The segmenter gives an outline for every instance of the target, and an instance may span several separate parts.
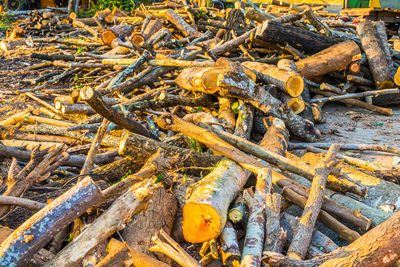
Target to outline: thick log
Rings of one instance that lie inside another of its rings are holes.
[[[307,7],[303,12],[303,13],[308,20],[314,27],[316,30],[322,34],[329,36],[333,35],[332,34],[331,31],[327,25],[322,22],[318,15],[314,13],[313,9],[311,7]]]
[[[311,241],[313,230],[322,205],[325,189],[326,182],[336,154],[340,150],[340,145],[332,145],[328,151],[320,165],[320,167],[316,169],[309,196],[305,205],[302,216],[299,221],[296,231],[287,253],[288,256],[297,259],[304,259]]]
[[[186,241],[193,243],[198,243],[208,241],[216,238],[223,231],[227,218],[228,208],[234,197],[244,185],[247,179],[244,170],[234,163],[228,160],[222,160],[211,173],[195,184],[187,201],[183,209],[183,233]]]
[[[264,22],[257,27],[256,37],[264,41],[268,42],[277,43],[281,45],[289,44],[294,47],[309,53],[317,53],[337,43],[337,41],[329,37],[305,30],[299,27],[288,25],[284,25],[279,22],[272,20]]]
[[[154,19],[150,21],[141,33],[146,41],[147,40],[150,38],[150,37],[161,29],[163,25],[161,20],[159,19]]]
[[[396,74],[394,76],[394,81],[396,85],[400,86],[400,66],[397,70]]]
[[[215,156],[208,153],[198,152],[172,145],[161,142],[135,134],[130,133],[126,131],[122,133],[119,150],[119,154],[136,158],[147,158],[156,153],[159,148],[162,148],[166,153],[166,155],[172,157],[178,154],[184,156],[183,166],[188,167],[193,165],[200,167],[208,167],[214,165],[223,158],[221,157]]]
[[[254,62],[252,61],[242,62],[242,65],[261,74],[261,79],[269,83],[275,84],[279,89],[293,97],[297,97],[301,95],[303,91],[304,87],[304,82],[302,77],[293,71],[289,71],[281,69],[273,65],[262,63]]]
[[[321,266],[325,267],[332,266],[365,266],[369,267],[376,266],[391,266],[398,261],[400,254],[400,248],[398,244],[400,241],[400,234],[398,230],[400,226],[400,212],[398,212],[389,219],[366,233],[348,246],[342,247],[324,256],[305,261],[295,260],[277,253],[264,252],[263,262],[272,266],[282,266],[294,266],[311,267]]]
[[[119,114],[112,110],[111,107],[106,104],[102,99],[99,93],[96,92],[92,87],[86,87],[81,89],[80,93],[81,99],[87,102],[91,107],[91,108],[104,117],[115,124],[132,132],[140,134],[154,139],[158,139],[138,122],[135,120],[122,114]]]
[[[305,102],[302,98],[301,96],[297,97],[292,97],[283,92],[279,95],[279,99],[285,104],[296,114],[300,114],[304,111],[306,107],[306,103]],[[302,116],[302,117],[306,118],[303,116]]]
[[[271,169],[264,169],[258,174],[254,197],[250,209],[249,221],[248,221],[241,262],[241,267],[260,266],[261,262],[265,233],[265,203],[267,196],[270,192],[272,187],[271,178]]]
[[[163,229],[166,233],[170,234],[173,226],[177,210],[177,201],[174,195],[173,195],[164,188],[160,188],[153,194],[152,201],[147,210],[133,217],[124,230],[122,236],[126,243],[137,251],[150,256],[149,249],[152,245],[151,239],[153,235]],[[159,173],[161,170],[156,169]]]
[[[219,77],[221,74],[227,71],[227,69],[223,67],[194,67],[190,68],[184,68],[178,76],[175,81],[177,84],[187,90],[197,92],[202,92],[210,94],[216,93],[218,90],[218,85],[217,85]],[[249,70],[245,70],[248,77],[254,82],[256,81],[256,76],[253,72]]]
[[[99,217],[75,239],[71,242],[53,258],[43,266],[77,266],[79,263],[89,252],[115,232],[123,229],[132,216],[145,208],[155,189],[154,180],[145,180],[136,187],[131,188],[116,200],[114,202],[109,209]]]
[[[171,9],[167,9],[169,10],[163,11],[162,15],[166,18],[172,23],[186,36],[192,36],[199,37],[203,34],[194,29],[181,17],[177,14]]]
[[[374,26],[373,22],[369,21],[364,21],[357,26],[357,34],[361,41],[362,47],[367,56],[369,68],[372,74],[375,84],[378,89],[384,88],[388,88],[393,87],[393,75],[390,68],[385,56],[385,53],[380,43],[380,39]]]
[[[303,75],[306,79],[313,77],[321,76],[330,72],[337,71],[345,70],[350,63],[361,58],[361,52],[358,45],[353,41],[345,41],[329,47],[313,55],[301,60],[297,61],[296,64],[299,74]]]
[[[97,202],[101,197],[101,189],[88,177],[87,177],[59,197],[54,200],[44,208],[39,211],[27,220],[6,239],[2,244],[0,248],[0,265],[5,266],[23,266],[30,260],[32,256],[49,242],[53,236],[59,232],[59,230],[69,224]]]
[[[244,74],[243,70],[239,63],[231,63],[229,71],[220,75],[218,81],[219,93],[224,96],[238,97],[248,101],[257,108],[268,114],[282,119],[285,123],[288,129],[293,135],[306,140],[316,140],[320,134],[319,132],[312,123],[295,114],[291,109],[275,98],[262,87],[258,86]]]
[[[102,32],[101,37],[102,40],[105,45],[109,45],[110,46],[114,39],[119,38],[121,39],[126,37],[130,35],[132,33],[133,29],[131,26],[125,24],[121,24],[110,28]]]

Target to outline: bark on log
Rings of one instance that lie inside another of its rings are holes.
[[[219,75],[220,75],[228,70],[223,67],[194,67],[190,68],[184,68],[178,76],[175,81],[177,84],[187,90],[197,92],[201,92],[211,94],[215,94],[218,90],[218,81]],[[249,70],[245,70],[247,75],[254,83],[256,80],[256,76],[253,72]]]
[[[150,21],[141,33],[145,40],[148,40],[150,37],[161,29],[163,25],[161,20],[159,19],[155,19]]]
[[[219,45],[207,51],[207,54],[212,58],[216,59],[218,57],[216,56],[221,56],[227,52],[232,50],[247,42],[248,42],[253,38],[255,31],[255,29],[253,29],[249,31],[221,45]]]
[[[286,238],[286,233],[280,225],[281,194],[273,193],[275,194],[268,194],[266,198],[265,216],[266,220],[265,229],[265,238],[264,247],[263,251],[281,252],[283,248]]]
[[[246,235],[244,245],[240,267],[260,266],[261,262],[265,233],[265,203],[267,196],[270,192],[272,187],[271,178],[271,169],[265,169],[258,174],[254,197],[250,208],[250,212],[249,219],[247,225]]]
[[[250,140],[251,133],[253,124],[254,114],[254,108],[252,105],[248,104],[241,100],[239,100],[238,113],[238,117],[235,125],[236,125],[234,132],[234,135],[238,136],[247,140]]]
[[[400,86],[400,66],[397,70],[396,74],[394,76],[394,81],[396,85]]]
[[[186,36],[192,36],[199,37],[203,34],[194,29],[181,17],[177,14],[171,9],[169,9],[163,12],[163,16],[166,18],[172,23]]]
[[[293,97],[299,97],[303,91],[304,87],[304,82],[302,77],[296,73],[278,68],[274,65],[249,61],[241,63],[242,65],[261,74],[261,79],[269,83],[275,84],[276,86],[284,92]]]
[[[360,237],[360,236],[357,232],[350,229],[346,226],[324,211],[321,211],[318,216],[318,220],[319,220],[339,235],[343,239],[352,242]],[[283,195],[290,201],[304,210],[307,200],[308,199],[298,194],[294,191],[288,188],[284,187],[283,191]]]
[[[86,88],[81,89],[80,93],[81,99],[87,102],[92,108],[94,110],[101,115],[110,121],[121,127],[126,129],[132,132],[140,134],[154,139],[158,139],[143,126],[139,123],[133,119],[122,114],[115,113],[102,99],[99,93],[96,92],[93,88],[89,87],[84,87]]]
[[[336,154],[340,150],[340,145],[332,145],[328,151],[320,165],[321,167],[316,169],[309,196],[302,215],[300,219],[294,236],[292,242],[289,247],[287,255],[292,258],[299,259],[304,259],[311,241],[313,230],[322,205],[326,182],[333,162]]]
[[[350,63],[361,58],[361,52],[358,45],[353,41],[345,41],[329,47],[315,54],[304,59],[299,60],[296,64],[299,74],[303,75],[305,78],[309,79],[309,78],[321,76],[330,72],[337,71],[346,70],[346,69]]]
[[[376,266],[390,266],[396,262],[397,262],[400,256],[400,248],[398,244],[400,241],[400,234],[398,230],[400,226],[400,212],[397,212],[389,219],[366,233],[348,246],[342,247],[332,252],[321,257],[305,261],[295,260],[277,253],[264,252],[263,262],[272,266],[279,266],[276,264],[287,266],[293,266],[312,267],[321,266],[325,267],[332,266],[365,266],[369,267]]]
[[[239,264],[240,259],[241,255],[239,245],[237,238],[236,230],[233,227],[230,221],[227,221],[223,230],[220,236],[219,237],[219,241],[221,246],[220,251],[221,249],[221,255],[224,266],[238,266]]]
[[[149,206],[146,211],[133,217],[124,230],[122,235],[126,243],[137,251],[144,254],[149,255],[149,248],[152,246],[151,239],[153,235],[163,229],[166,233],[170,234],[173,226],[177,210],[177,201],[174,195],[173,195],[164,188],[160,188],[154,193],[151,204]]]
[[[262,140],[260,141],[259,145],[270,151],[282,156],[286,157],[286,152],[288,148],[289,144],[289,134],[287,130],[283,121],[277,118],[273,118],[271,126],[268,129]]]
[[[191,193],[183,209],[183,233],[186,241],[193,243],[198,243],[208,241],[217,238],[224,228],[227,218],[227,214],[229,206],[234,197],[244,185],[247,179],[244,170],[234,163],[228,160],[222,160],[212,172],[193,186]]]
[[[267,20],[269,19],[269,17],[263,13],[253,8],[249,8],[246,12],[246,16],[245,14],[246,19],[253,20],[257,22],[258,23],[262,23]]]
[[[270,94],[262,87],[257,86],[254,82],[247,78],[243,71],[243,70],[239,63],[232,63],[228,72],[219,75],[217,84],[219,88],[219,93],[224,96],[238,97],[249,101],[250,103],[264,112],[283,120],[291,133],[295,136],[308,140],[314,140],[318,138],[320,134],[318,130],[314,128],[312,123],[295,114],[291,109],[284,105]]]
[[[39,211],[26,221],[11,235],[1,244],[0,251],[0,265],[5,266],[14,266],[26,264],[37,251],[46,245],[59,230],[66,225],[70,224],[73,220],[81,215],[101,198],[101,189],[88,177],[87,177],[49,204],[44,208]]]
[[[118,38],[122,39],[128,36],[132,33],[133,29],[131,26],[124,24],[120,25],[118,25],[106,30],[102,32],[101,37],[102,40],[105,45],[109,45],[110,46],[114,39]]]
[[[265,22],[257,27],[256,37],[264,41],[269,42],[277,43],[281,45],[289,44],[295,48],[300,49],[309,53],[317,53],[337,43],[337,41],[329,37],[305,30],[299,27],[292,26],[288,25],[284,25],[276,21],[271,20]]]
[[[377,88],[379,89],[384,88],[388,88],[393,87],[393,75],[386,59],[384,51],[380,44],[379,36],[374,26],[373,22],[369,21],[361,22],[357,27],[357,34],[360,39],[363,49],[366,54],[368,60],[368,64]]]
[[[233,203],[231,208],[228,213],[228,217],[231,222],[236,224],[241,222],[246,223],[248,219],[249,207],[247,203],[244,198],[240,195],[241,196],[238,196],[234,203]]]
[[[339,248],[340,247],[333,242],[330,238],[321,232],[317,230],[314,229],[310,245],[310,249],[312,247],[322,248],[323,252],[325,253],[329,253]],[[298,218],[285,212],[281,215],[280,224],[286,232],[287,234],[287,243],[291,242],[298,224]]]
[[[223,125],[224,123],[224,129],[229,132],[232,133],[234,132],[236,120],[235,119],[235,115],[233,112],[232,107],[233,101],[231,98],[221,97],[220,96],[219,101],[218,119]]]
[[[99,217],[75,239],[52,259],[44,265],[48,267],[53,266],[77,266],[79,263],[89,252],[115,232],[124,229],[126,222],[130,220],[133,215],[142,211],[146,206],[157,186],[154,185],[154,180],[145,180],[137,186],[131,188],[114,202],[108,210]]]
[[[304,100],[303,100],[301,96],[297,97],[292,97],[283,92],[279,95],[279,99],[286,105],[296,114],[300,115],[305,109],[306,108],[306,104]],[[306,118],[303,116],[302,116],[302,117]]]
[[[171,145],[148,138],[135,134],[129,134],[129,132],[124,132],[121,138],[119,150],[119,154],[129,156],[135,158],[147,158],[156,153],[159,148],[161,148],[165,151],[167,156],[174,156],[178,154],[184,156],[183,166],[188,167],[194,165],[198,167],[207,167],[211,166],[215,164],[223,158],[205,153],[199,152]]]

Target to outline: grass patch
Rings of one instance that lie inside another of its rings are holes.
[[[0,13],[0,31],[7,31],[8,28],[11,27],[12,23],[16,21],[15,20],[12,16],[8,14],[3,12],[4,13]]]

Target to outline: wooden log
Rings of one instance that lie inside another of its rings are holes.
[[[304,259],[311,241],[313,230],[322,205],[326,182],[333,162],[336,154],[340,150],[340,145],[332,145],[320,165],[320,168],[317,168],[315,174],[310,191],[310,193],[301,218],[300,218],[296,232],[289,247],[287,255],[290,257],[297,259]]]
[[[152,200],[147,210],[133,217],[131,221],[127,225],[122,234],[122,236],[126,243],[140,253],[147,255],[151,255],[149,250],[152,245],[151,239],[153,235],[163,229],[166,233],[170,234],[173,226],[177,210],[177,201],[174,195],[163,188],[159,188],[154,194]],[[162,168],[157,169],[158,173],[162,171]],[[155,164],[151,167],[157,166]]]
[[[251,142],[225,132],[215,130],[214,128],[207,130],[182,120],[175,116],[170,114],[165,114],[159,118],[157,122],[160,127],[164,129],[168,129],[183,133],[195,139],[211,148],[221,154],[237,162],[247,169],[255,173],[259,172],[260,168],[269,168],[268,164],[256,160],[248,155],[254,155],[270,163],[275,165],[284,170],[289,170],[292,172],[300,174],[309,179],[313,178],[315,174],[315,169],[301,164],[294,164],[288,159],[265,149]],[[366,192],[365,187],[357,185],[349,181],[335,178],[329,185],[339,191],[349,191],[359,195],[365,196]],[[283,179],[288,179],[279,173],[273,171],[273,182]],[[247,153],[244,153],[233,146],[235,146]]]
[[[241,100],[239,100],[238,105],[238,117],[235,126],[234,135],[238,136],[247,140],[250,140],[251,133],[253,124],[254,114],[254,107],[249,104],[248,104]]]
[[[313,77],[321,76],[330,72],[344,70],[347,68],[350,63],[361,58],[361,52],[358,45],[353,41],[345,41],[329,47],[315,54],[304,59],[299,60],[296,64],[299,74],[303,75],[306,79]]]
[[[279,22],[272,20],[264,22],[257,27],[256,37],[264,41],[268,42],[277,43],[281,45],[286,45],[287,43],[296,48],[304,51],[310,53],[317,53],[337,43],[337,41],[329,37],[305,30],[299,27],[292,26],[288,25],[284,25]]]
[[[356,232],[357,231],[352,230],[337,220],[326,212],[325,211],[321,211],[318,216],[318,220],[319,220],[336,233],[343,239],[352,242],[361,236]],[[304,209],[308,199],[298,194],[294,191],[289,188],[284,187],[283,191],[283,195],[291,202],[300,207]]]
[[[178,76],[175,81],[177,84],[187,90],[198,92],[202,92],[210,94],[216,93],[218,90],[218,86],[217,86],[219,75],[227,71],[225,67],[194,67],[190,68],[184,68]],[[251,71],[247,69],[246,74],[252,81],[256,82],[256,75]]]
[[[321,266],[325,267],[330,266],[346,266],[350,265],[357,266],[366,266],[370,267],[379,265],[380,266],[391,266],[400,258],[400,249],[397,245],[400,239],[399,233],[397,230],[400,225],[400,212],[396,212],[391,218],[369,231],[352,243],[350,245],[342,247],[328,254],[306,261],[295,260],[277,253],[264,252],[263,262],[272,266],[277,266],[277,264],[287,266],[301,266],[305,267],[316,266]],[[379,239],[379,243],[375,241]]]
[[[231,202],[236,194],[245,184],[247,177],[242,169],[231,161],[223,160],[217,166],[210,174],[205,177],[194,186],[190,195],[183,209],[183,233],[186,241],[193,243],[198,243],[208,241],[217,237],[222,231],[226,222],[228,209]]]
[[[304,111],[306,106],[305,102],[302,98],[301,96],[296,97],[292,97],[283,92],[279,95],[279,99],[285,104],[296,114],[300,114]]]
[[[304,15],[308,20],[314,27],[318,32],[327,36],[331,36],[332,35],[331,31],[327,25],[322,22],[318,15],[314,13],[314,11],[311,7],[307,7],[303,12]]]
[[[59,266],[63,265],[76,266],[89,252],[115,232],[123,229],[125,225],[131,218],[135,214],[143,210],[148,202],[157,186],[154,184],[154,180],[145,180],[136,187],[131,188],[121,196],[99,217],[75,239],[71,242],[53,258],[43,266]]]
[[[46,205],[47,204],[43,203],[27,199],[16,197],[0,195],[0,205],[18,206],[27,208],[33,210],[39,210],[45,207]]]
[[[377,88],[379,89],[384,88],[388,88],[393,87],[393,75],[386,59],[384,51],[380,44],[379,36],[374,26],[373,22],[369,21],[361,22],[357,27],[357,34],[360,39],[363,49],[366,54],[368,60],[368,64]]]
[[[275,193],[273,194],[268,194],[266,197],[265,216],[266,220],[265,229],[265,238],[264,247],[263,251],[268,251],[281,252],[283,248],[286,238],[286,233],[280,225],[281,196],[280,194]]]
[[[159,19],[155,19],[150,21],[141,33],[146,41],[147,40],[150,38],[150,37],[161,29],[163,25],[161,20]]]
[[[285,157],[289,144],[289,134],[287,130],[283,121],[277,118],[272,118],[272,122],[263,138],[260,142],[259,144],[260,146],[265,148],[270,151]]]
[[[219,45],[213,48],[208,50],[207,53],[212,58],[217,59],[217,56],[221,56],[227,52],[232,50],[247,42],[248,42],[253,38],[255,31],[255,29],[253,29],[249,31],[221,45]]]
[[[221,246],[220,250],[222,261],[225,266],[238,266],[239,264],[240,259],[241,255],[239,246],[237,238],[236,230],[233,227],[230,221],[227,221],[223,230],[220,236],[219,237],[219,241]]]
[[[239,196],[233,203],[231,208],[228,213],[228,217],[231,222],[236,224],[239,223],[243,222],[243,223],[247,222],[249,210],[249,206],[245,200],[242,196]]]
[[[387,34],[386,25],[385,27],[385,22],[381,20],[374,22],[374,26],[379,37],[380,45],[384,52],[386,61],[392,73],[395,73],[396,70],[393,64],[393,61],[391,55],[390,49],[388,43],[389,45]]]
[[[265,169],[258,174],[254,197],[251,205],[250,210],[249,220],[247,224],[247,228],[241,262],[241,266],[245,267],[256,266],[260,266],[261,262],[263,247],[264,243],[265,229],[265,216],[264,211],[265,203],[267,196],[270,192],[272,187],[271,178],[271,169]]]
[[[185,160],[183,162],[183,166],[187,167],[195,165],[199,167],[208,167],[214,165],[223,158],[220,157],[201,152],[194,151],[176,146],[167,144],[163,142],[161,142],[135,134],[129,134],[129,132],[123,132],[120,143],[119,150],[119,154],[136,158],[147,158],[156,153],[159,148],[165,150],[167,156],[173,157],[177,154],[185,156]]]
[[[134,266],[153,267],[168,267],[168,265],[134,249],[131,248],[128,244],[124,243],[112,238],[109,243],[107,247],[109,254],[97,264],[96,263],[95,267],[123,267],[130,264]]]
[[[297,97],[300,96],[304,88],[304,82],[301,76],[294,72],[281,69],[273,65],[262,63],[254,62],[252,61],[242,62],[242,65],[261,74],[262,74],[261,79],[269,83],[275,84],[279,89],[293,97]]]
[[[27,220],[6,239],[0,246],[0,263],[5,266],[10,266],[25,265],[37,251],[46,245],[59,230],[61,228],[70,223],[82,214],[101,198],[101,190],[88,176],[82,181],[54,200],[44,208],[34,214],[31,218]]]
[[[83,87],[80,92],[81,99],[87,102],[91,107],[94,110],[101,115],[117,125],[130,131],[136,133],[155,139],[158,139],[139,123],[133,119],[122,114],[117,114],[103,101],[101,96],[93,88],[89,87]]]
[[[339,248],[339,246],[332,240],[327,236],[321,232],[317,230],[314,229],[310,245],[310,249],[312,247],[322,248],[323,252],[325,253],[329,253]],[[291,242],[291,241],[293,237],[299,221],[299,218],[296,217],[285,212],[283,212],[281,217],[280,220],[280,224],[287,234],[287,242]]]
[[[219,101],[218,119],[223,125],[224,123],[224,129],[232,134],[234,130],[236,122],[235,118],[235,114],[233,112],[232,107],[233,101],[231,98],[221,97],[220,96]]]
[[[166,11],[163,11],[162,15],[172,23],[186,36],[192,36],[199,37],[203,34],[194,29],[181,17],[177,14],[171,9],[167,9]]]
[[[269,17],[263,13],[253,8],[249,8],[246,12],[246,16],[245,14],[246,19],[253,20],[257,22],[257,23],[261,23],[268,19],[269,19]]]
[[[312,123],[295,114],[291,109],[284,105],[270,94],[262,87],[257,86],[254,82],[247,78],[243,71],[243,70],[239,63],[232,63],[228,72],[219,75],[218,81],[219,93],[224,96],[238,97],[249,101],[252,105],[266,113],[279,118],[284,121],[289,131],[295,136],[309,140],[314,140],[318,138],[320,134],[318,130],[314,128]]]
[[[106,30],[101,33],[101,38],[104,44],[110,46],[114,39],[119,38],[121,39],[127,37],[128,35],[129,37],[133,30],[133,27],[130,26],[125,24],[121,24],[123,25],[118,25]]]

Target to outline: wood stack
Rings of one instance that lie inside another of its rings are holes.
[[[204,266],[212,262],[226,266],[348,266],[357,262],[357,266],[392,265],[400,259],[399,211],[381,210],[381,206],[395,203],[400,197],[400,186],[394,182],[399,173],[347,155],[346,150],[373,150],[399,155],[400,148],[391,146],[317,143],[323,134],[316,126],[323,121],[323,104],[334,101],[389,116],[392,112],[390,105],[399,103],[400,57],[391,50],[384,23],[376,22],[347,23],[324,11],[322,6],[293,5],[275,0],[268,6],[256,6],[249,0],[250,8],[237,4],[234,9],[220,10],[184,0],[159,2],[133,10],[130,15],[119,9],[99,11],[91,18],[34,12],[10,30],[10,39],[2,41],[11,54],[13,50],[11,42],[30,35],[31,65],[15,75],[20,75],[19,88],[0,91],[6,96],[26,99],[34,108],[20,110],[0,120],[0,156],[9,159],[0,200],[1,224],[8,225],[16,216],[15,206],[37,212],[7,233],[0,246],[0,266],[36,264],[47,266],[170,266],[176,263],[182,266]],[[32,200],[32,191],[46,191],[44,200]],[[29,72],[36,74],[31,79],[21,78]],[[309,150],[306,154],[294,153],[297,149]]]

